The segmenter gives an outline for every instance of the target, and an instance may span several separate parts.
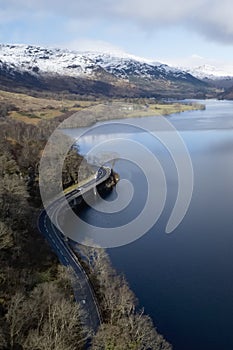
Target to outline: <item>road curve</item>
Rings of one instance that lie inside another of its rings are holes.
[[[80,196],[84,193],[94,188],[99,184],[107,180],[111,173],[111,169],[103,167],[97,171],[95,178],[85,184],[80,188],[74,189],[65,195],[66,196],[58,199],[52,203],[45,209],[41,212],[38,221],[38,226],[39,230],[46,239],[53,250],[56,254],[61,264],[72,268],[76,277],[74,284],[74,293],[76,301],[82,305],[84,312],[83,324],[89,328],[96,332],[102,321],[100,310],[93,288],[85,271],[79,262],[75,254],[69,245],[67,240],[59,226],[58,218],[61,211],[67,204],[67,203]],[[50,217],[53,218],[51,222]],[[57,225],[53,224],[54,221]]]

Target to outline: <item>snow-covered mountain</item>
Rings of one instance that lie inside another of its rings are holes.
[[[83,89],[85,93],[95,92],[95,89],[100,89],[102,93],[109,92],[116,87],[119,91],[119,86],[124,89],[123,96],[130,89],[135,91],[131,93],[145,95],[162,94],[163,91],[177,89],[184,84],[191,88],[203,87],[203,83],[188,72],[181,69],[177,69],[161,63],[153,62],[130,55],[124,54],[112,54],[88,52],[79,52],[53,48],[44,48],[36,46],[26,45],[0,45],[0,76],[1,80],[9,85],[12,80],[16,81],[31,87],[35,85],[39,88],[46,88],[46,84],[52,89],[56,89],[54,79],[56,79],[57,88],[76,93],[75,89],[79,92]],[[87,89],[87,84],[91,85],[91,89]],[[110,94],[114,94],[113,90]]]
[[[96,64],[100,66],[104,69],[109,73],[121,79],[130,79],[131,76],[135,77],[149,79],[159,78],[164,79],[170,78],[179,79],[186,79],[190,78],[185,71],[177,68],[171,67],[165,64],[158,62],[152,62],[143,58],[136,57],[128,55],[119,56],[115,54],[97,53],[86,52],[85,55],[90,58]]]
[[[198,66],[194,68],[183,69],[185,70],[189,73],[197,78],[202,80],[206,79],[215,80],[222,79],[226,79],[233,78],[233,65],[232,68],[228,67],[227,69],[223,67],[221,68],[211,65],[206,64],[204,65]]]
[[[11,69],[15,69],[22,72],[30,72],[40,74],[45,73],[72,76],[86,76],[91,75],[95,72],[96,66],[91,59],[83,55],[83,54],[66,50],[41,48],[36,46],[18,45],[0,45],[0,64],[7,64]]]
[[[22,72],[28,72],[38,74],[42,74],[46,73],[77,77],[92,76],[101,68],[116,77],[122,79],[128,79],[132,76],[140,77],[148,79],[159,78],[163,79],[168,77],[176,79],[187,79],[188,77],[187,73],[179,69],[173,68],[161,63],[149,63],[144,60],[139,58],[137,59],[129,55],[124,55],[124,57],[120,57],[115,54],[109,54],[89,52],[78,52],[59,49],[48,49],[35,46],[19,45],[0,45],[0,64],[7,64],[10,69],[15,69]]]

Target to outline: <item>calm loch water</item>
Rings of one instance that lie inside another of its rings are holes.
[[[167,184],[167,197],[164,209],[158,221],[143,237],[128,245],[108,250],[113,264],[119,272],[123,272],[139,300],[139,304],[145,307],[145,311],[150,314],[159,330],[173,346],[174,350],[233,350],[233,179],[233,102],[209,100],[204,102],[207,107],[205,111],[188,112],[168,117],[168,119],[179,131],[191,155],[194,173],[194,189],[190,206],[181,224],[170,234],[165,234],[165,228],[177,195],[177,173],[168,151],[145,133],[136,132],[128,127],[127,136],[143,144],[156,154],[165,172]],[[145,175],[131,162],[119,159],[114,167],[123,179],[130,180],[135,190],[133,199],[127,208],[116,214],[101,214],[89,208],[82,215],[83,219],[94,225],[106,227],[123,225],[141,212],[146,201],[147,183]],[[96,129],[79,141],[80,150],[84,155],[94,145],[108,138],[122,137],[121,131],[111,125]],[[141,119],[144,127],[148,125],[153,129],[155,117]],[[107,200],[112,201],[117,193],[113,192]],[[70,130],[71,135],[75,135],[76,130]],[[116,152],[121,153],[120,148]]]

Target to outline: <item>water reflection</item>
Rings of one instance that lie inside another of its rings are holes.
[[[159,142],[155,143],[142,133],[138,134],[131,133],[128,129],[128,136],[145,143],[159,158],[165,170],[169,193],[164,212],[154,227],[142,238],[132,244],[119,248],[108,250],[114,265],[119,271],[123,271],[140,301],[141,305],[145,306],[146,310],[153,318],[159,330],[173,344],[174,350],[220,350],[233,350],[233,277],[233,212],[233,102],[211,100],[206,102],[207,107],[206,111],[188,112],[168,118],[180,132],[190,152],[193,164],[195,180],[193,196],[189,210],[183,221],[173,234],[168,236],[164,234],[166,223],[171,211],[177,192],[177,174],[169,154]],[[140,191],[135,194],[137,198],[128,210],[115,219],[122,223],[141,209],[139,203],[143,203],[143,176],[137,169],[119,161],[116,165],[116,169],[123,177],[132,179]],[[107,130],[102,134],[94,134],[79,140],[80,151],[85,154],[94,143],[112,136],[121,137],[120,130],[111,130]],[[85,220],[94,222],[99,225],[106,225],[112,222],[112,218],[100,216],[92,209],[88,209],[83,215]],[[140,123],[153,128],[154,118],[142,118]],[[77,130],[71,130],[73,136]]]

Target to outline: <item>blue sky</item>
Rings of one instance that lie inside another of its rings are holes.
[[[131,0],[55,0],[0,0],[0,43],[22,43],[56,47],[63,47],[76,50],[121,51],[163,62],[176,65],[186,65],[193,66],[207,63],[219,66],[233,65],[233,0],[227,0]]]

